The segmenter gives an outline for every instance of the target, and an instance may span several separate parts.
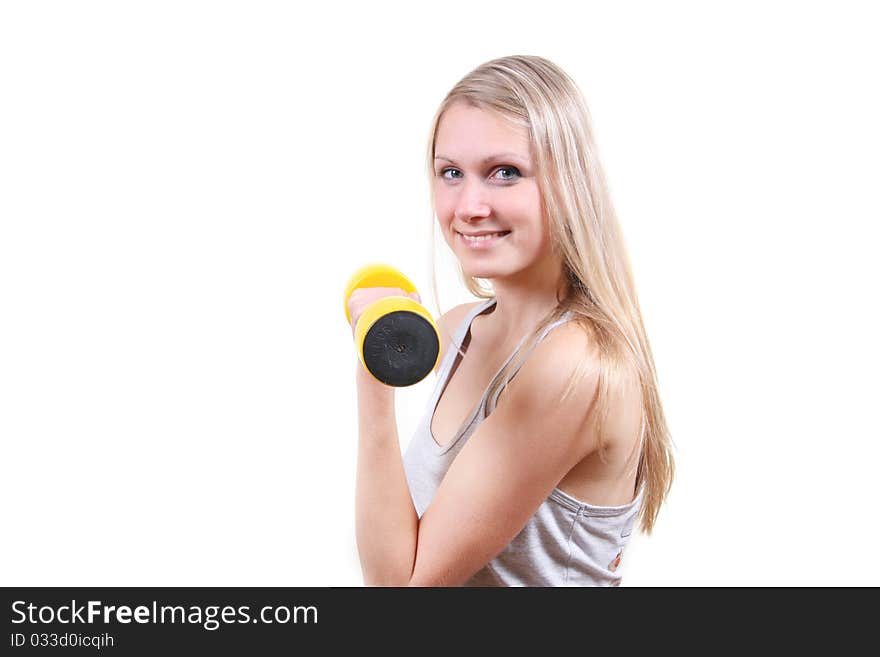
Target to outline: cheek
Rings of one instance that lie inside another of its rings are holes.
[[[535,218],[527,218],[515,228],[515,234],[518,238],[516,242],[523,251],[523,252],[536,257],[550,249],[550,237],[549,232],[546,226],[542,225],[540,221]]]
[[[453,234],[452,223],[448,214],[443,212],[439,207],[437,213],[438,225],[441,233],[446,242],[450,242]]]
[[[435,212],[440,223],[445,229],[451,222],[454,211],[454,206],[448,195],[436,190],[434,200]]]

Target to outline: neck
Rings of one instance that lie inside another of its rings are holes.
[[[567,281],[558,260],[525,271],[519,272],[514,276],[491,278],[496,300],[496,305],[490,316],[496,339],[500,343],[517,342],[537,326],[540,321],[554,309],[567,291]]]

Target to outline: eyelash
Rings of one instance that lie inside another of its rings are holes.
[[[494,171],[509,170],[516,173],[515,174],[516,177],[521,177],[521,173],[516,167],[512,166],[500,166]],[[451,180],[443,175],[448,171],[458,171],[458,169],[452,167],[448,167],[441,170],[438,175],[442,178],[447,180]],[[513,180],[513,178],[509,178],[505,179],[501,179],[505,182],[509,182]]]

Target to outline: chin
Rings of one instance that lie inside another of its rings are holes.
[[[498,277],[495,273],[490,271],[474,270],[463,269],[465,275],[473,278],[486,279],[492,279]]]
[[[464,262],[461,262],[462,271],[468,276],[476,278],[486,279],[490,279],[502,277],[510,273],[501,268],[484,265],[470,265]]]

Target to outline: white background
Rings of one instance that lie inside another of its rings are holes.
[[[490,2],[322,4],[321,10],[290,2],[3,3],[0,19],[0,585],[362,585],[354,536],[354,492],[357,437],[353,347],[343,315],[342,289],[351,272],[366,261],[390,261],[413,277],[433,313],[469,299],[440,250],[440,300],[430,296],[430,212],[424,162],[430,119],[449,87],[479,63],[508,54],[540,54],[565,68],[585,94],[631,256],[676,452],[678,475],[653,537],[635,536],[623,560],[624,585],[878,585],[877,466],[877,240],[880,133],[877,24],[864,3],[602,3]],[[397,394],[401,445],[405,448],[432,385],[432,378]]]

